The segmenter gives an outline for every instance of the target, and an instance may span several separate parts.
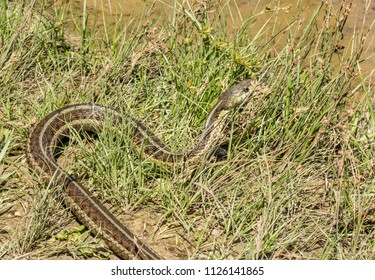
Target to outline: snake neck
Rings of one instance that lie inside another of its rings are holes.
[[[186,154],[186,159],[190,165],[191,162],[192,164],[201,162],[213,149],[217,144],[221,137],[222,132],[229,114],[229,110],[223,108],[222,102],[218,102],[214,108],[210,112],[205,123],[203,133],[195,147],[191,151]]]

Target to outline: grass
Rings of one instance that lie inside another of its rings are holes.
[[[271,90],[249,104],[228,123],[226,146],[228,150],[227,158],[221,161],[206,160],[186,184],[172,184],[179,170],[167,170],[142,157],[131,149],[131,137],[125,128],[116,133],[106,128],[94,142],[79,138],[65,149],[59,161],[88,186],[92,192],[124,222],[166,258],[217,259],[375,259],[375,125],[373,73],[363,74],[360,62],[363,57],[369,30],[358,29],[345,49],[340,49],[341,37],[348,15],[345,0],[339,10],[323,2],[306,21],[298,18],[280,31],[275,27],[280,25],[280,9],[266,8],[269,20],[254,33],[256,20],[262,13],[243,20],[241,28],[230,32],[224,17],[213,19],[208,11],[221,5],[209,0],[198,6],[181,5],[176,1],[172,21],[145,21],[124,27],[119,22],[101,34],[87,26],[88,18],[76,23],[77,36],[67,32],[67,8],[39,12],[45,3],[35,1],[17,4],[4,0],[0,5],[0,193],[0,255],[2,259],[60,259],[115,258],[105,244],[80,225],[63,205],[59,192],[48,185],[41,185],[39,178],[29,172],[25,159],[26,142],[33,125],[49,112],[64,105],[81,102],[94,102],[111,106],[137,117],[174,150],[187,150],[193,147],[203,128],[204,120],[221,92],[237,81],[251,77],[267,82]]]

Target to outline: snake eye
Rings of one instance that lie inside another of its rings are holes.
[[[248,88],[250,87],[247,87],[243,88],[243,91],[246,93],[248,93],[250,89]]]

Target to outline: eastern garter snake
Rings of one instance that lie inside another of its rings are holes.
[[[222,132],[225,120],[230,110],[246,101],[257,92],[262,92],[266,86],[254,80],[244,80],[233,86],[219,96],[218,101],[208,115],[202,135],[194,148],[185,154],[174,153],[139,121],[129,116],[125,117],[115,110],[100,105],[90,104],[77,104],[64,107],[50,113],[37,124],[30,136],[27,148],[27,157],[29,166],[49,181],[53,180],[55,186],[61,186],[65,202],[79,221],[89,228],[94,234],[102,237],[118,257],[125,259],[129,259],[129,251],[133,257],[144,259],[164,259],[151,249],[127,228],[120,223],[90,192],[90,191],[60,167],[55,157],[55,149],[61,139],[71,129],[90,131],[97,131],[103,124],[106,117],[111,116],[115,125],[124,121],[129,121],[134,129],[134,140],[137,145],[142,145],[143,151],[157,161],[169,162],[182,161],[189,163],[199,162],[213,147]]]

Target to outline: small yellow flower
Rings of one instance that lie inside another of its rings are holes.
[[[184,44],[187,45],[192,45],[193,41],[193,39],[189,37],[185,37],[187,38],[184,38]]]

